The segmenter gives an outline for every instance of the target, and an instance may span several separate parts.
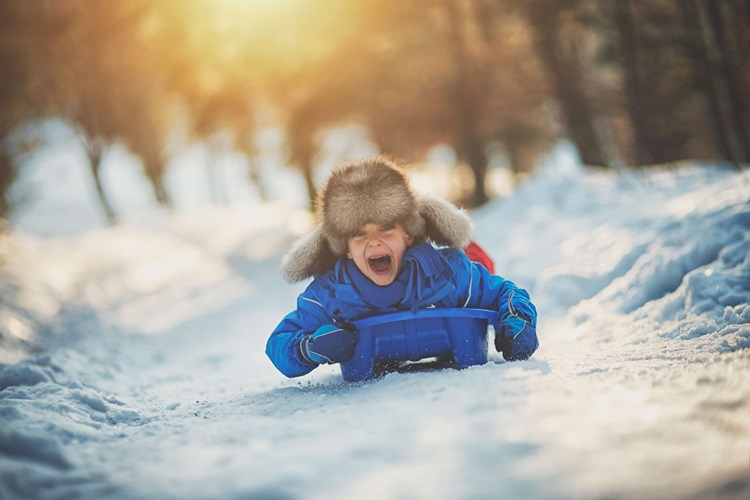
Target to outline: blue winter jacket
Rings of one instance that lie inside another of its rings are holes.
[[[430,275],[429,286],[417,286],[419,297],[415,299],[406,298],[400,303],[385,307],[373,305],[364,300],[355,287],[346,264],[347,259],[340,259],[331,270],[316,277],[303,293],[298,296],[297,309],[285,317],[272,333],[267,343],[266,353],[278,370],[288,377],[295,377],[307,374],[317,366],[302,358],[298,347],[301,340],[325,324],[339,325],[367,317],[402,310],[432,307],[460,307],[488,309],[498,311],[497,316],[492,322],[496,329],[503,321],[512,316],[518,316],[535,325],[537,313],[526,291],[517,287],[514,283],[489,273],[484,266],[469,260],[463,251],[445,248],[436,250],[447,263],[448,271]],[[424,277],[418,275],[409,277],[410,282]]]

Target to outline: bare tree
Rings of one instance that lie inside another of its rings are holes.
[[[750,162],[750,129],[747,123],[747,105],[740,89],[739,64],[729,55],[730,37],[722,11],[727,9],[726,2],[707,2],[704,8],[708,11],[701,11],[702,17],[706,18],[704,30],[705,35],[704,42],[711,46],[707,49],[712,55],[714,67],[724,84],[726,95],[728,119],[732,126],[737,158],[746,163]],[[702,7],[696,4],[697,9]]]
[[[0,217],[6,216],[12,208],[9,192],[17,175],[17,163],[18,151],[17,142],[12,140],[12,134],[27,120],[37,118],[42,115],[41,110],[29,98],[33,76],[29,71],[31,53],[39,47],[31,44],[44,33],[53,31],[43,20],[34,19],[33,12],[29,5],[21,2],[1,2],[0,7],[0,72],[3,76],[0,80]],[[0,231],[8,226],[0,225]]]
[[[101,178],[103,160],[110,145],[121,142],[143,156],[146,173],[154,183],[157,199],[166,203],[166,194],[160,185],[162,170],[161,148],[168,129],[165,108],[168,102],[164,97],[160,73],[141,28],[148,15],[148,2],[140,1],[114,4],[101,0],[86,2],[28,2],[35,18],[57,28],[52,34],[36,41],[32,62],[34,85],[29,89],[30,99],[46,115],[57,115],[68,121],[78,133],[87,153],[91,172],[104,214],[110,223],[116,222],[116,214],[109,200]]]
[[[723,159],[732,161],[736,164],[738,159],[733,151],[730,136],[731,132],[728,126],[723,109],[720,85],[714,74],[714,57],[708,31],[700,2],[691,1],[687,2],[678,2],[685,18],[692,31],[692,37],[690,41],[700,65],[701,70],[698,75],[708,99],[713,123],[714,136]]]
[[[659,160],[661,156],[658,147],[648,128],[648,119],[647,112],[649,108],[648,95],[642,81],[640,62],[640,48],[632,13],[631,0],[615,0],[615,18],[618,31],[623,63],[624,83],[627,107],[635,138],[635,163],[640,164],[648,164]]]
[[[467,14],[459,8],[459,3],[449,1],[444,4],[448,10],[449,28],[452,51],[455,67],[453,88],[459,154],[465,158],[474,176],[474,187],[470,201],[471,206],[478,206],[483,204],[489,199],[485,187],[485,178],[487,170],[487,159],[484,142],[480,129],[479,108],[487,98],[481,81],[486,77],[486,68],[477,64],[474,58],[469,53],[466,37],[467,26],[472,20],[467,18]]]
[[[583,68],[580,59],[576,36],[580,27],[575,18],[580,4],[579,0],[552,1],[546,0],[537,0],[527,3],[527,15],[536,37],[538,53],[546,68],[558,102],[562,109],[567,132],[577,147],[583,163],[591,165],[606,165],[606,159],[599,139],[597,135],[592,104],[582,80]]]

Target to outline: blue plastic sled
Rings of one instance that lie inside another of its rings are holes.
[[[341,364],[342,377],[346,381],[360,381],[372,378],[375,374],[376,362],[393,362],[418,361],[426,358],[450,355],[454,358],[456,367],[461,368],[486,363],[488,359],[488,343],[487,334],[489,320],[497,316],[497,312],[483,309],[445,308],[421,309],[415,312],[405,311],[366,318],[353,323],[358,339],[353,358],[349,361]]]

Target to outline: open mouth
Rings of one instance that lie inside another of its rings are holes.
[[[390,271],[391,267],[391,257],[388,255],[382,255],[368,258],[368,263],[371,269],[377,274],[384,274]]]

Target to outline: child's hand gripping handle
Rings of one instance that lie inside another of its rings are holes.
[[[539,346],[537,335],[534,326],[520,317],[511,317],[502,323],[496,333],[495,342],[495,346],[497,351],[502,353],[505,359],[509,361],[523,360],[529,358]]]
[[[331,364],[349,361],[353,356],[358,337],[353,333],[354,327],[348,324],[341,326],[327,324],[320,327],[313,333],[303,338],[299,345],[301,355],[307,362],[318,364]]]

